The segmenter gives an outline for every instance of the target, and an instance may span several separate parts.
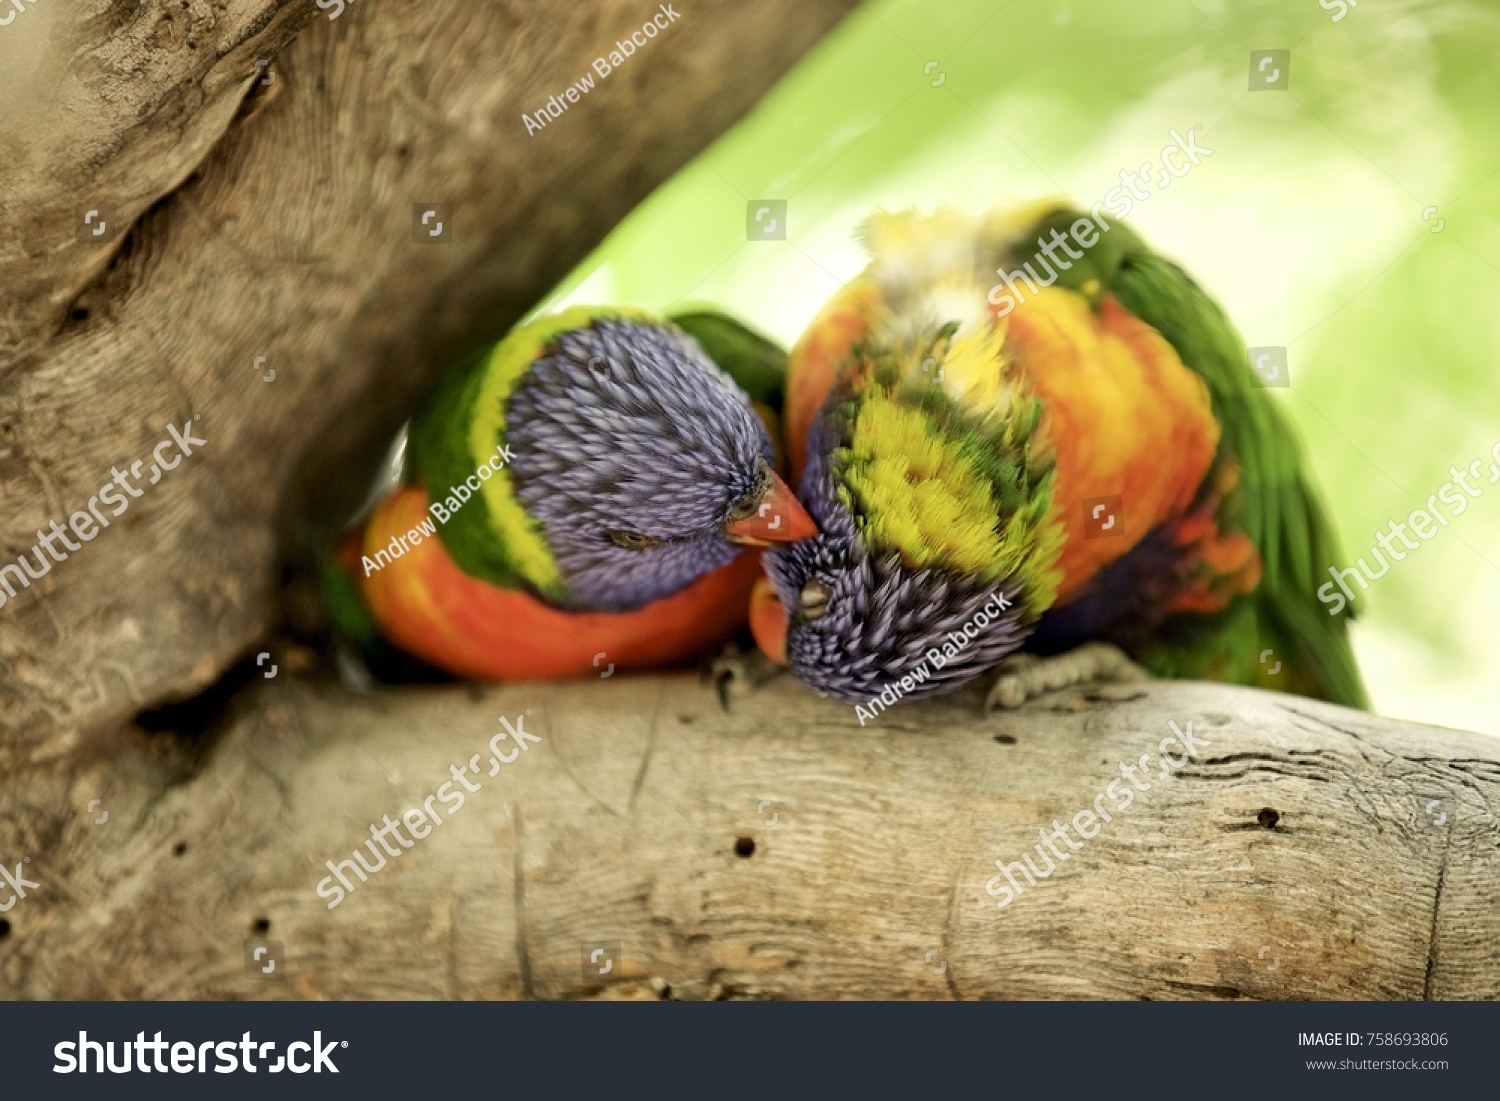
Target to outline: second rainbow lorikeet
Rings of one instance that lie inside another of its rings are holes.
[[[1365,695],[1347,636],[1347,615],[1329,616],[1313,593],[1338,554],[1296,441],[1272,398],[1250,378],[1244,342],[1224,313],[1186,273],[1122,224],[1100,223],[1058,201],[1009,212],[876,214],[865,231],[871,264],[822,309],[791,354],[785,415],[794,481],[821,535],[765,554],[771,585],[757,592],[750,619],[762,649],[824,694],[863,704],[898,682],[906,699],[948,691],[1006,662],[991,701],[1012,706],[1037,690],[1126,668],[1120,650],[1155,675],[1259,685],[1364,707]],[[1100,660],[1070,662],[1075,672],[1058,678],[1065,651]]]
[[[338,625],[369,655],[385,642],[446,672],[468,677],[510,679],[599,675],[603,663],[637,668],[692,659],[742,626],[748,593],[759,571],[756,548],[808,536],[816,529],[776,470],[771,435],[757,409],[778,402],[784,355],[772,345],[722,315],[699,311],[671,321],[634,309],[578,307],[520,325],[495,346],[453,370],[408,425],[402,482],[340,546],[327,580]],[[759,404],[721,366],[743,377]]]

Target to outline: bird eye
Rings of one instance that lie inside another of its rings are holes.
[[[757,480],[755,488],[731,507],[725,522],[732,523],[743,520],[755,515],[771,485],[772,477],[770,468],[762,456],[757,463]]]
[[[731,508],[726,518],[726,523],[735,523],[750,518],[756,514],[762,495],[758,493],[753,493],[743,498]]]
[[[798,611],[803,621],[811,621],[821,618],[827,611],[830,598],[830,590],[819,581],[811,580],[806,583],[800,591],[798,599]]]
[[[650,549],[661,545],[661,540],[639,533],[616,530],[607,532],[608,539],[617,546],[628,549],[637,550]]]

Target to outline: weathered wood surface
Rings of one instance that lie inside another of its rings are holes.
[[[131,6],[94,1],[30,7],[0,34],[3,84],[47,109],[5,111],[0,159],[0,565],[30,550],[37,531],[84,508],[119,464],[127,468],[191,416],[208,446],[146,491],[117,522],[0,610],[0,776],[108,739],[137,711],[165,698],[193,696],[256,644],[276,618],[280,562],[296,543],[299,514],[329,515],[348,488],[337,476],[345,459],[370,464],[431,382],[462,353],[502,334],[648,193],[742,115],[855,0],[688,0],[675,8],[681,17],[541,132],[529,135],[521,116],[546,104],[657,10],[654,1],[359,0],[331,20],[309,0],[154,0]],[[413,206],[451,203],[453,242],[417,243]],[[109,244],[78,240],[79,203],[109,207]]]
[[[107,263],[122,235],[153,203],[180,185],[230,127],[257,71],[256,62],[274,57],[319,11],[310,0],[164,0],[124,4],[101,0],[74,0],[68,3],[43,3],[15,13],[0,39],[0,195],[0,365],[45,346],[67,318],[70,301]],[[84,233],[78,223],[91,208],[100,213]]]
[[[254,686],[196,763],[177,774],[153,761],[144,736],[84,776],[53,776],[23,797],[52,824],[24,840],[7,829],[0,854],[32,856],[28,874],[42,886],[7,914],[12,929],[0,948],[0,994],[7,997],[418,998],[1493,998],[1500,994],[1500,744],[1486,737],[1410,725],[1289,697],[1219,686],[1155,683],[1059,693],[1014,714],[982,716],[976,693],[897,708],[861,730],[852,707],[817,698],[785,676],[722,709],[715,692],[687,674],[562,684],[408,690],[360,698],[283,676]],[[985,889],[997,859],[1016,860],[1038,843],[1038,831],[1091,806],[1125,764],[1156,753],[1172,719],[1212,743],[1168,779],[1156,782],[1047,878],[1000,910]],[[525,729],[541,738],[468,797],[460,810],[329,910],[314,886],[388,815],[418,807],[476,753],[487,773],[490,737],[526,711]],[[285,942],[281,982],[248,977],[243,943],[256,935]],[[612,941],[622,948],[608,976],[584,978],[582,955]],[[85,809],[103,797],[107,823]]]

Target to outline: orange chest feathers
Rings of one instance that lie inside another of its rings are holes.
[[[1058,566],[1063,573],[1057,600],[1062,604],[1083,589],[1100,569],[1124,555],[1157,525],[1186,513],[1213,463],[1221,435],[1201,376],[1185,366],[1165,339],[1106,295],[1097,315],[1080,295],[1060,288],[1046,288],[1009,315],[1006,354],[1045,406],[1042,429],[1057,461],[1053,516],[1062,524],[1067,536]]]

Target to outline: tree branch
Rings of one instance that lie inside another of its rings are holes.
[[[895,708],[862,729],[852,707],[820,699],[785,675],[723,709],[712,689],[685,676],[392,692],[353,700],[335,686],[263,680],[196,765],[178,771],[131,746],[90,778],[42,783],[29,796],[46,825],[25,850],[38,889],[11,912],[0,985],[9,997],[406,998],[1487,998],[1500,988],[1500,860],[1493,829],[1500,798],[1500,747],[1484,737],[1402,723],[1290,697],[1216,685],[1156,682],[1059,693],[1016,713],[981,715],[979,691]],[[370,827],[419,807],[479,755],[464,805],[430,804],[444,820],[391,857],[331,909],[330,867],[370,840]],[[1156,760],[1173,721],[1207,743],[1161,779],[1153,762],[1136,791],[1120,767]],[[281,982],[248,975],[243,942],[258,936],[285,943]],[[996,864],[1026,857],[1048,874],[1002,907]],[[1053,838],[1065,861],[1038,856],[1039,833],[1101,806],[1111,818]],[[541,740],[520,751],[501,731],[500,715]],[[616,960],[604,977],[584,968],[593,946]],[[95,826],[83,803],[102,793],[111,819]]]

